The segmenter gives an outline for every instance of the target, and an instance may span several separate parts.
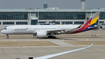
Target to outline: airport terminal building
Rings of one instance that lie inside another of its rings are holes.
[[[55,19],[55,24],[59,25],[60,24],[64,25],[65,24],[84,24],[93,14],[94,16],[94,13],[99,11],[101,12],[99,20],[99,23],[105,23],[105,10],[98,9],[96,10],[83,10],[79,9],[81,10],[77,9],[79,10],[75,9],[76,10],[70,9],[58,9],[54,8],[56,9],[52,8],[54,9],[43,9],[29,10],[22,9],[20,10],[0,10],[0,24],[1,26],[14,25],[34,25],[41,24],[39,25],[46,23],[51,23],[53,19],[54,21]]]
[[[105,9],[103,8],[97,9],[85,10],[84,7],[84,0],[80,0],[83,1],[82,4],[82,9],[60,9],[56,7],[57,8],[48,8],[47,9],[46,3],[44,7],[46,7],[45,9],[37,9],[33,10],[29,9],[30,10],[24,9],[7,9],[3,10],[5,9],[0,9],[0,28],[2,28],[9,25],[42,25],[48,23],[52,23],[52,21],[56,21],[54,23],[57,25],[74,24],[83,24],[88,21],[93,14],[94,16],[94,13],[99,11],[101,12],[100,14],[99,23],[101,24],[105,23]]]

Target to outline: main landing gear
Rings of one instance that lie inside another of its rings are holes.
[[[48,36],[48,38],[57,38],[54,36]]]
[[[54,35],[56,34],[52,33],[48,33],[48,38],[56,38]]]
[[[9,38],[9,36],[10,35],[6,34],[7,38]]]

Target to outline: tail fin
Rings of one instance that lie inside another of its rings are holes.
[[[94,17],[89,18],[91,19],[89,20],[82,26],[77,30],[71,34],[76,33],[77,33],[90,30],[95,28],[95,26],[98,20],[100,12],[96,12],[93,16]]]
[[[98,21],[100,12],[96,12],[93,16],[94,17],[89,18],[91,19],[89,20],[84,24],[82,28],[83,30],[84,31],[91,30],[87,27],[95,27],[95,26]]]

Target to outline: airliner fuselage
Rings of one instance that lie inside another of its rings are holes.
[[[65,33],[63,34],[69,33],[69,34],[74,31],[72,29],[79,27],[81,25],[15,25],[13,26],[9,26],[5,28],[3,28],[5,29],[1,31],[1,33],[6,34],[33,34],[38,32],[36,31],[51,31],[52,29],[52,32],[59,33]],[[72,30],[72,31],[71,32],[71,30]]]

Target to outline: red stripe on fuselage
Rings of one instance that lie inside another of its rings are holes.
[[[92,18],[88,21],[88,22],[79,29],[72,33],[69,34],[71,34],[78,33],[83,31],[90,26],[90,25]]]

